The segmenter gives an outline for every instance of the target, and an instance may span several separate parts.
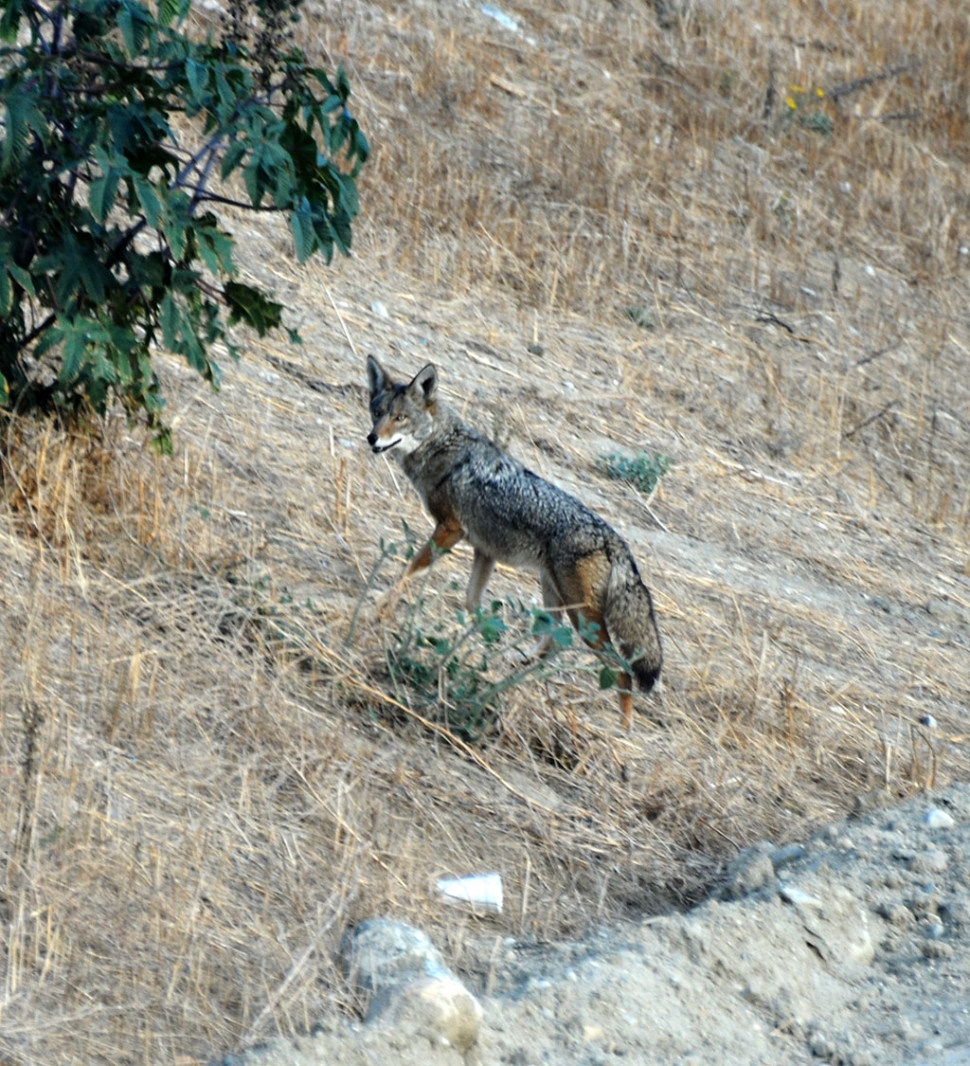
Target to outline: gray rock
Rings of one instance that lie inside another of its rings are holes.
[[[916,854],[910,861],[910,867],[914,872],[939,874],[945,871],[949,864],[949,859],[944,851],[937,849],[932,849]]]
[[[744,849],[728,864],[719,893],[720,898],[737,900],[746,897],[772,883],[776,874],[772,857],[776,850],[770,842],[763,841]]]
[[[440,954],[424,932],[405,923],[388,918],[377,918],[364,921],[346,935],[342,947],[342,955],[349,976],[363,991],[384,992],[401,987],[418,978],[449,978],[453,976],[446,966]]]
[[[915,919],[913,912],[901,902],[889,902],[878,905],[877,911],[878,915],[894,926],[901,928],[910,925]]]
[[[361,990],[374,993],[365,1019],[386,1034],[395,1046],[412,1045],[415,1037],[425,1037],[435,1046],[453,1047],[464,1055],[477,1041],[482,1021],[482,1008],[475,998],[450,971],[429,938],[422,930],[390,918],[365,920],[346,936],[341,950],[348,973]]]

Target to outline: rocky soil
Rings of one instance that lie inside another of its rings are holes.
[[[318,1066],[393,1063],[429,1066],[568,1063],[591,1066],[619,1061],[658,1064],[787,1064],[817,1061],[865,1066],[885,1063],[970,1064],[970,786],[956,785],[891,808],[879,794],[860,802],[858,817],[830,826],[803,844],[777,848],[766,842],[747,849],[730,865],[716,894],[691,911],[601,930],[576,943],[533,944],[481,935],[480,966],[460,975],[462,990],[424,934],[393,922],[370,924],[345,946],[344,956],[362,986],[374,992],[366,1022],[324,1018],[305,1039],[278,1042],[221,1058],[218,1066]]]

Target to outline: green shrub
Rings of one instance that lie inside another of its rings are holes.
[[[661,479],[670,469],[671,459],[662,453],[652,457],[642,452],[631,458],[617,453],[601,456],[598,464],[610,478],[629,482],[641,491],[648,495],[655,491]]]
[[[422,703],[438,707],[450,729],[469,740],[478,740],[498,717],[500,696],[534,675],[544,676],[556,670],[555,660],[560,651],[572,645],[573,635],[570,625],[557,622],[548,612],[511,600],[495,601],[470,613],[457,611],[454,626],[424,621],[423,601],[420,597],[406,611],[404,622],[386,647],[386,661],[393,683],[405,683]],[[531,658],[528,646],[549,635],[551,647],[545,658]],[[508,662],[519,662],[509,671]]]
[[[351,90],[342,69],[333,80],[288,44],[286,27],[300,0],[234,3],[219,35],[201,39],[186,32],[191,0],[160,0],[151,6],[132,0],[76,0],[62,3],[10,0],[0,5],[0,171],[0,407],[77,417],[120,400],[131,418],[143,412],[163,448],[169,446],[153,353],[161,346],[178,354],[216,388],[221,370],[212,357],[213,344],[222,341],[236,358],[226,328],[241,320],[262,334],[281,325],[281,306],[260,289],[238,280],[233,259],[234,240],[218,213],[227,207],[286,213],[298,259],[349,251],[358,201],[355,180],[368,155],[368,143],[346,106]]]
[[[410,603],[401,602],[397,607],[398,627],[385,629],[385,663],[399,702],[409,707],[415,700],[422,709],[432,709],[448,728],[471,742],[480,739],[499,718],[503,695],[534,677],[547,677],[563,669],[558,657],[575,642],[572,627],[545,610],[513,599],[495,600],[470,612],[458,610],[451,620],[434,619],[427,614],[423,592],[432,570],[425,570],[409,584]],[[601,690],[615,686],[619,671],[629,672],[632,666],[609,644],[576,669],[596,672]],[[344,643],[347,647],[353,642],[360,609],[386,559],[397,555],[397,545],[381,541],[381,553],[365,584]],[[596,642],[598,626],[581,619],[579,637],[590,644]],[[412,556],[416,540],[405,523],[406,557]],[[539,642],[548,645],[542,658],[535,655]],[[452,582],[453,591],[460,592],[458,581]]]

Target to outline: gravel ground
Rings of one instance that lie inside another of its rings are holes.
[[[767,842],[745,850],[729,868],[716,895],[690,911],[601,930],[578,942],[537,946],[508,940],[487,959],[484,938],[481,971],[460,976],[484,1008],[477,1041],[463,1055],[421,1011],[384,1010],[364,1025],[324,1019],[306,1039],[278,1042],[218,1060],[224,1066],[321,1066],[334,1063],[515,1064],[573,1063],[583,1066],[619,1061],[657,1064],[787,1064],[819,1061],[860,1066],[888,1062],[958,1065],[970,1062],[970,787],[958,784],[895,807],[881,806],[880,795],[860,804],[861,816],[830,826],[803,845],[776,848]]]

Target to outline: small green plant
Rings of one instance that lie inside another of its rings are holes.
[[[671,464],[670,458],[662,453],[651,457],[642,451],[633,458],[617,453],[601,456],[598,463],[609,478],[629,482],[645,494],[650,495],[655,491],[662,477],[669,471]]]
[[[265,653],[271,661],[286,661],[296,663],[305,669],[322,669],[322,664],[315,655],[314,627],[323,612],[310,598],[298,603],[287,590],[274,594],[267,576],[255,578],[230,570],[226,575],[227,595],[220,596],[216,629],[221,636]]]
[[[281,326],[282,306],[259,288],[237,279],[233,236],[219,217],[227,209],[281,212],[288,217],[297,258],[350,252],[352,218],[358,213],[356,179],[370,149],[348,107],[350,85],[341,69],[332,80],[288,43],[287,28],[301,0],[244,0],[230,5],[220,38],[204,37],[187,26],[192,0],[69,0],[4,0],[0,10],[0,163],[0,407],[75,419],[120,401],[132,418],[143,412],[163,451],[171,446],[160,415],[164,401],[151,357],[160,346],[181,357],[215,388],[221,375],[212,350],[220,342],[236,357],[227,327],[242,321],[262,334]]]
[[[648,329],[653,329],[655,326],[654,319],[646,307],[632,305],[625,308],[625,315],[636,325],[641,328]]]
[[[480,739],[497,720],[502,695],[533,677],[548,676],[560,668],[557,658],[574,644],[573,628],[543,609],[511,599],[491,601],[488,606],[455,613],[453,622],[427,617],[423,590],[431,572],[429,567],[410,586],[411,603],[398,605],[403,621],[398,630],[388,631],[385,646],[386,666],[400,702],[410,706],[411,698],[436,709],[450,729],[471,742]],[[596,670],[601,690],[615,686],[619,672],[631,672],[631,665],[610,644],[596,652],[597,658],[579,669]],[[368,595],[386,558],[398,555],[397,545],[381,541],[381,554],[367,578],[343,646],[353,642],[363,598]],[[599,627],[580,618],[579,636],[585,643],[596,644]],[[408,544],[403,554],[406,559],[413,555],[417,542],[405,522],[404,529]],[[452,590],[461,591],[456,580]],[[536,654],[541,644],[543,655]]]
[[[552,671],[557,654],[573,644],[573,631],[545,611],[511,600],[493,602],[470,613],[457,611],[453,628],[440,621],[428,624],[424,621],[423,600],[419,597],[406,613],[404,624],[386,650],[387,665],[394,685],[405,683],[421,700],[442,710],[449,728],[470,741],[479,740],[497,719],[499,696],[533,676],[544,676]],[[542,659],[531,655],[525,644],[548,639],[550,648]],[[508,673],[495,668],[497,660],[518,659],[522,664]]]
[[[824,90],[818,88],[809,91],[799,85],[791,85],[785,101],[785,109],[782,121],[788,124],[796,122],[804,128],[826,136],[832,133],[834,127],[831,117],[821,108],[821,103],[825,96]]]

